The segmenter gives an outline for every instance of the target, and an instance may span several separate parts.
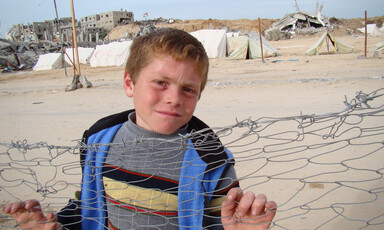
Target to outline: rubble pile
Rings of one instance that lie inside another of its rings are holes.
[[[296,12],[291,14],[288,14],[280,20],[272,24],[265,32],[265,37],[269,40],[276,41],[282,39],[287,39],[292,38],[296,34],[312,34],[329,29],[333,30],[328,18],[318,13],[316,15],[308,13],[302,12]]]
[[[40,54],[53,53],[57,53],[61,52],[62,48],[69,47],[72,45],[70,43],[66,43],[62,44],[58,42],[48,41],[42,41],[38,42],[30,41],[25,41],[15,42],[8,40],[4,39],[0,39],[0,67],[4,73],[5,72],[14,71],[28,69],[32,68],[37,62]]]

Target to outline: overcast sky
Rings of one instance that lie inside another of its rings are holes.
[[[150,19],[161,17],[165,18],[186,19],[237,19],[246,18],[250,19],[265,18],[272,18],[277,19],[282,18],[285,14],[295,12],[295,0],[185,0],[83,0],[74,0],[75,15],[77,20],[84,16],[111,11],[125,10],[133,12],[136,20],[142,20],[144,13],[148,13]],[[54,0],[0,0],[2,3],[0,9],[0,36],[5,38],[5,32],[11,28],[13,24],[26,24],[34,22],[40,22],[56,18],[54,4]],[[319,3],[324,5],[322,14],[328,17],[349,18],[364,17],[364,11],[367,10],[369,17],[384,15],[384,0],[320,0]],[[59,17],[71,17],[70,4],[70,0],[56,0],[57,8]],[[297,0],[301,11],[314,12],[317,0]]]

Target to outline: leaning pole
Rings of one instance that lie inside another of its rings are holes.
[[[79,57],[77,43],[76,27],[75,16],[73,0],[70,0],[71,8],[72,19],[73,37],[73,44],[75,52],[75,62],[77,71],[77,75],[80,76],[81,76],[81,72],[80,67]]]

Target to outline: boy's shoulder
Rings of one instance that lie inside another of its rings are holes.
[[[104,129],[123,123],[127,121],[128,119],[128,115],[136,110],[132,109],[131,110],[127,110],[122,112],[110,115],[106,117],[102,118],[97,121],[88,129],[84,131],[83,138],[84,143],[86,143],[86,140],[92,135]]]

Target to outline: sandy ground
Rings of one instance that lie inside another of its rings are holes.
[[[381,79],[384,74],[384,59],[372,59],[372,52],[373,46],[384,38],[376,37],[368,37],[368,59],[358,59],[357,56],[364,54],[364,37],[342,37],[338,39],[356,47],[353,54],[334,55],[304,56],[304,52],[315,43],[317,37],[300,37],[295,39],[272,42],[273,46],[278,49],[280,56],[266,59],[265,64],[258,60],[245,60],[241,61],[225,59],[212,59],[210,64],[209,81],[196,110],[196,114],[212,126],[230,125],[238,118],[271,115],[277,116],[296,115],[301,111],[305,113],[322,113],[337,109],[343,106],[344,95],[352,96],[358,91],[369,92],[384,85]],[[70,92],[64,92],[64,88],[72,82],[73,70],[67,67],[67,78],[64,69],[44,71],[18,72],[0,75],[1,118],[0,125],[0,142],[6,143],[12,140],[26,139],[30,142],[43,140],[57,144],[69,144],[73,140],[81,137],[83,130],[87,128],[97,119],[109,114],[127,109],[132,107],[132,101],[126,97],[122,89],[123,67],[110,67],[94,68],[84,65],[81,72],[93,83],[94,87]],[[222,115],[219,120],[213,111],[220,111]]]
[[[226,59],[213,59],[210,63],[209,81],[196,110],[195,114],[211,126],[218,127],[234,125],[239,120],[250,118],[254,119],[265,116],[282,117],[302,114],[322,114],[330,112],[337,112],[345,108],[343,104],[346,95],[352,98],[357,91],[370,92],[384,87],[384,58],[372,59],[374,45],[384,39],[383,37],[368,37],[368,59],[358,59],[357,57],[364,54],[364,37],[339,37],[340,40],[355,47],[353,54],[334,55],[304,56],[304,52],[316,42],[318,36],[306,36],[282,41],[271,42],[274,47],[278,49],[280,56],[266,59],[265,64],[258,60],[248,60],[238,61]],[[126,97],[122,89],[123,67],[114,67],[92,68],[83,64],[82,73],[94,84],[92,88],[67,92],[63,90],[72,80],[72,69],[67,69],[68,77],[66,77],[63,69],[58,70],[21,72],[0,75],[0,143],[9,143],[16,140],[26,140],[30,143],[45,141],[50,144],[72,146],[76,144],[75,140],[80,138],[83,131],[100,118],[110,114],[132,108],[132,101]],[[273,199],[279,202],[280,190],[269,188],[266,192]],[[302,226],[298,229],[313,229]],[[2,198],[2,202],[7,202],[7,198]],[[294,227],[284,222],[285,226]],[[240,175],[245,172],[239,169]]]

